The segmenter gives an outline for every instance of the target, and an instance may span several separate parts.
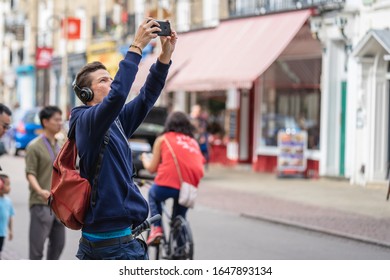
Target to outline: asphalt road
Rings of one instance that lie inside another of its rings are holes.
[[[198,204],[195,209],[191,210],[188,215],[195,241],[195,259],[209,260],[220,259],[237,260],[241,259],[264,260],[309,260],[314,259],[327,260],[338,259],[355,260],[359,259],[370,260],[383,259],[390,260],[390,248],[383,247],[297,228],[244,217],[238,213],[228,212],[215,208]],[[4,172],[10,176],[12,182],[10,195],[13,201],[16,213],[14,227],[14,240],[6,242],[4,248],[4,257],[11,259],[28,259],[28,232],[29,222],[28,199],[29,192],[24,173],[24,157],[2,156],[0,160]],[[61,258],[65,260],[71,260],[75,258],[80,232],[67,230],[66,246]],[[145,187],[142,191],[146,195],[147,190]],[[235,203],[234,200],[226,203]]]

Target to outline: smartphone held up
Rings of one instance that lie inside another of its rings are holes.
[[[170,22],[168,21],[156,20],[160,26],[158,26],[161,30],[160,32],[153,32],[155,33],[159,36],[169,36],[171,35],[171,31]],[[153,27],[157,26],[156,25],[151,26]]]

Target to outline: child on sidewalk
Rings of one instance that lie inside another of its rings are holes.
[[[12,221],[14,213],[14,209],[12,203],[12,202],[8,196],[6,196],[10,191],[10,181],[8,176],[4,174],[0,174],[0,261],[3,257],[1,255],[4,241],[7,235],[7,230],[9,239],[11,241],[13,236]]]

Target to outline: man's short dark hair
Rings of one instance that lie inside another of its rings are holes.
[[[12,113],[10,109],[6,106],[4,104],[0,103],[0,115],[4,113],[10,116],[12,115]]]
[[[90,78],[90,74],[100,69],[107,70],[107,69],[101,62],[97,61],[86,64],[80,71],[79,71],[76,77],[76,85],[80,88],[81,88],[85,87],[90,88],[92,84],[92,79]]]
[[[62,115],[62,112],[60,108],[56,106],[46,106],[39,112],[39,116],[40,120],[42,126],[44,126],[43,124],[43,120],[45,119],[49,119],[56,113],[58,113]]]

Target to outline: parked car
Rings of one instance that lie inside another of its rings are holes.
[[[18,155],[20,151],[25,150],[29,142],[43,132],[42,127],[39,118],[39,114],[40,108],[32,108],[34,109],[23,110],[15,114],[12,130],[15,148],[15,155]]]
[[[151,153],[154,142],[158,135],[159,135],[163,132],[165,121],[167,117],[168,113],[166,107],[153,107],[145,119],[142,123],[134,133],[129,140],[130,146],[132,150],[132,158],[134,166],[134,172],[137,177],[150,177],[151,175],[144,168],[141,159],[142,152]]]

